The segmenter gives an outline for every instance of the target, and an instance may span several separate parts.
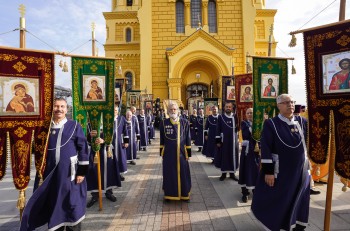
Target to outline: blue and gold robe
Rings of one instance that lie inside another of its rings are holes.
[[[163,159],[163,182],[164,198],[172,200],[190,200],[191,184],[191,179],[188,159],[191,155],[191,143],[189,123],[187,120],[181,119],[177,122],[169,118],[160,122],[160,154]]]

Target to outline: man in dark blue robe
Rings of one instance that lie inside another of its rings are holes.
[[[218,107],[213,105],[212,110],[212,115],[209,115],[206,121],[204,133],[204,144],[202,154],[203,154],[208,158],[214,161],[214,159],[217,154],[217,149],[215,137],[216,137],[216,129],[218,118]]]
[[[133,116],[131,111],[127,111],[126,114],[126,124],[129,136],[129,144],[127,148],[126,147],[127,158],[127,162],[128,160],[130,164],[135,165],[136,165],[136,162],[135,161],[137,157],[137,142],[138,142],[140,138],[138,122],[137,121],[136,116]]]
[[[46,165],[43,177],[44,181],[34,192],[27,204],[23,213],[20,230],[22,231],[29,230],[33,230],[38,227],[48,224],[48,230],[64,230],[66,225],[66,230],[70,230],[73,226],[75,230],[79,230],[81,221],[85,218],[86,204],[86,183],[85,176],[88,170],[88,146],[86,138],[80,125],[75,121],[67,120],[66,116],[67,110],[67,103],[64,98],[55,99],[53,110],[54,111],[48,143],[48,149],[46,157]],[[40,179],[37,176],[35,186]]]
[[[194,144],[198,147],[198,152],[201,152],[203,147],[204,141],[204,136],[203,132],[204,128],[204,120],[203,109],[199,109],[198,111],[198,115],[197,117],[195,130],[196,132],[196,136]]]
[[[140,150],[146,151],[146,149],[148,145],[148,138],[149,122],[150,122],[145,115],[143,108],[138,116],[137,114],[138,125],[139,123],[140,143]]]
[[[238,159],[238,150],[239,146],[238,141],[238,125],[237,127],[238,120],[236,114],[233,113],[233,102],[226,102],[224,106],[224,110],[225,110],[223,114],[218,116],[218,120],[216,132],[216,141],[218,148],[218,154],[214,161],[215,166],[221,170],[222,174],[220,178],[220,182],[221,181],[225,180],[227,173],[229,173],[232,180],[238,181],[238,180],[234,173],[235,173],[239,166]]]
[[[183,110],[183,112],[180,117],[183,119],[189,120],[188,110]]]
[[[253,108],[248,108],[245,114],[247,119],[241,122],[242,140],[243,138],[241,154],[240,156],[239,173],[239,179],[238,184],[241,185],[242,193],[242,200],[245,204],[248,200],[248,195],[250,195],[249,189],[254,192],[256,182],[259,170],[260,164],[260,157],[258,149],[260,147],[256,147],[257,142],[253,139],[252,134],[252,130]]]
[[[178,105],[174,102],[170,101],[168,108],[169,118],[160,122],[160,154],[163,159],[163,182],[164,198],[167,200],[182,200],[189,201],[191,189],[191,178],[188,160],[191,155],[191,149],[190,130],[188,121],[180,118],[178,114]]]
[[[147,118],[149,122],[148,123],[150,124],[149,131],[149,144],[151,144],[151,140],[154,139],[155,139],[155,128],[154,130],[155,117],[152,113],[151,109],[148,113],[148,114]]]
[[[196,128],[197,114],[197,110],[195,109],[193,109],[193,113],[194,114],[190,115],[189,121],[190,125],[190,130],[191,140],[194,141],[195,141],[196,137]]]
[[[307,124],[306,119],[299,116],[293,116],[295,102],[290,94],[283,94],[277,97],[277,104],[280,114],[274,118],[266,120],[264,124],[261,136],[261,163],[262,167],[259,174],[256,185],[251,208],[253,213],[266,229],[273,230],[303,230],[307,227],[309,213],[310,191],[310,184],[309,161],[307,157],[306,141],[307,131]]]
[[[119,143],[113,142],[111,146],[105,147],[104,142],[103,135],[95,139],[95,143],[100,145],[99,158],[100,156],[101,186],[103,192],[104,192],[107,199],[113,202],[117,200],[113,193],[113,189],[121,187],[121,183],[119,158],[118,153],[115,152],[115,148],[118,151],[123,150],[122,143],[119,139],[123,138],[123,134],[118,134],[117,138]],[[91,207],[94,203],[98,201],[98,182],[97,165],[94,160],[96,153],[92,149],[90,156],[89,172],[87,176],[87,187],[88,191],[90,191],[92,196],[90,201],[87,204],[87,208]],[[91,137],[96,137],[97,133],[97,130],[91,130]],[[118,119],[118,108],[115,108],[115,115]],[[125,124],[123,133],[127,133],[126,126]],[[116,128],[116,121],[115,119],[114,124],[114,128]],[[113,149],[114,153],[112,150],[112,145],[114,148],[114,145],[118,145]],[[124,150],[124,155],[126,160],[126,155]],[[127,143],[125,138],[124,142]]]
[[[138,131],[137,135],[138,137],[137,141],[136,142],[136,146],[137,144],[136,149],[139,150],[140,150],[140,131],[139,133],[140,129],[138,119],[136,113],[136,107],[132,106],[131,105],[130,110],[132,113],[132,119],[134,124],[135,122],[135,126],[134,126],[136,131]],[[139,159],[139,157],[137,157],[137,153],[134,154],[136,155],[135,159]]]
[[[116,108],[115,110],[114,131],[113,135],[112,146],[113,155],[117,156],[118,161],[121,180],[123,181],[125,180],[123,174],[127,173],[127,158],[126,149],[128,148],[129,144],[129,133],[127,127],[127,122],[124,116],[120,115],[119,116],[119,112]]]

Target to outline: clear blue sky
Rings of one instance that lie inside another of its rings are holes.
[[[95,21],[96,27],[96,35],[98,51],[98,56],[104,56],[104,51],[103,46],[106,34],[105,27],[105,21],[102,12],[107,12],[111,10],[111,0],[105,0],[0,0],[0,46],[19,47],[19,32],[17,31],[6,33],[19,27],[19,19],[20,15],[18,9],[19,5],[23,3],[26,7],[26,28],[31,33],[27,33],[26,46],[29,49],[71,52],[80,55],[91,55],[91,23]],[[323,9],[335,0],[266,0],[266,8],[271,9],[278,9],[275,19],[274,32],[275,39],[278,43],[277,56],[282,57],[295,57],[294,63],[297,73],[296,75],[289,75],[289,92],[294,95],[298,103],[306,103],[303,41],[302,34],[297,35],[297,46],[293,48],[288,47],[291,36],[287,35],[291,31],[299,30],[330,23],[337,22],[339,17],[339,6],[340,0],[335,1],[331,6],[322,12]],[[59,69],[56,76],[56,83],[63,86],[69,86],[70,74],[61,72]],[[350,2],[348,1],[347,6],[346,19],[350,19]],[[70,59],[57,56],[56,61],[62,60],[70,64]],[[311,22],[307,23],[313,16],[317,16]],[[292,62],[289,62],[290,70]]]

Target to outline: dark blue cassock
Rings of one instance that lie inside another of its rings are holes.
[[[139,139],[140,135],[139,134],[139,128],[136,116],[132,116],[132,117],[131,121],[127,121],[126,123],[129,136],[129,145],[127,149],[126,147],[127,159],[127,160],[131,161],[136,159],[137,155],[137,143]]]
[[[220,168],[222,173],[235,173],[238,168],[238,147],[239,147],[237,134],[238,130],[236,123],[237,123],[237,118],[232,112],[231,116],[224,114],[218,116],[218,120],[216,132],[216,143],[221,143],[221,147],[217,149],[218,151],[217,155],[214,160],[215,167]]]
[[[163,182],[164,198],[172,200],[190,200],[191,184],[191,179],[188,158],[191,157],[191,144],[189,124],[187,120],[180,119],[178,123],[170,119],[166,119],[160,122],[160,154],[163,159]]]
[[[153,114],[147,116],[149,120],[150,127],[149,132],[149,139],[154,139],[155,137],[155,131],[154,126],[155,118]]]
[[[114,121],[114,131],[112,143],[113,147],[112,146],[113,155],[117,157],[119,166],[120,173],[126,173],[127,171],[127,159],[126,148],[123,148],[122,144],[124,143],[128,143],[129,145],[129,133],[127,127],[127,122],[124,116],[119,115],[117,119],[117,120]]]
[[[189,116],[185,114],[182,114],[180,117],[183,119],[189,120]]]
[[[86,180],[79,184],[75,182],[76,175],[83,176],[86,174],[88,167],[88,146],[86,138],[80,125],[75,121],[68,120],[60,129],[52,128],[49,137],[47,157],[43,183],[36,189],[26,205],[22,217],[20,231],[33,230],[48,223],[48,230],[55,230],[63,226],[73,226],[79,223],[85,218],[87,189]],[[40,180],[36,177],[36,181]]]
[[[144,116],[138,115],[137,117],[139,125],[140,141],[140,148],[146,148],[148,145],[148,130],[149,126],[148,121],[145,115]]]
[[[189,120],[190,126],[190,131],[191,139],[193,142],[196,138],[196,128],[197,116],[191,115],[190,114]]]
[[[216,129],[218,118],[218,114],[217,116],[209,115],[206,121],[204,133],[204,136],[208,136],[208,140],[204,140],[204,144],[202,154],[204,154],[207,158],[214,159],[217,154],[217,147],[215,139],[216,135]]]
[[[307,134],[307,120],[299,116],[295,117],[290,121],[280,115],[272,119],[266,120],[262,131],[261,144],[261,158],[262,168],[259,174],[251,206],[252,211],[256,218],[266,227],[271,230],[281,230],[279,229],[290,230],[297,223],[306,226],[308,220],[310,196],[310,175],[308,172],[309,162],[307,158],[305,140],[304,138]],[[275,175],[275,182],[273,187],[268,186],[264,181],[265,174]]]
[[[254,189],[255,187],[258,174],[260,165],[260,159],[259,152],[254,152],[256,141],[252,137],[252,123],[247,120],[243,120],[241,123],[242,139],[243,137],[242,148],[240,157],[239,172],[239,178],[238,182],[242,187],[246,187],[248,189]]]
[[[203,132],[204,128],[204,117],[198,116],[197,117],[196,126],[195,131],[196,129],[196,135],[195,142],[194,142],[197,147],[202,148],[204,143],[204,136]]]
[[[139,150],[140,146],[140,129],[138,120],[137,116],[133,114],[132,116],[132,120],[134,124],[134,126],[133,126],[135,130],[137,138],[136,143],[136,149]],[[137,154],[136,152],[135,155]],[[130,135],[130,132],[129,133]]]

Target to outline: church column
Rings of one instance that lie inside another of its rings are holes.
[[[202,20],[203,18],[202,24],[203,30],[208,31],[208,1],[203,1],[202,4]]]
[[[177,100],[178,103],[182,103],[181,100],[181,89],[182,79],[180,78],[170,78],[172,79],[168,79],[168,84],[170,96],[170,99],[175,100]]]
[[[190,6],[190,2],[186,2],[184,3],[185,5],[185,31],[189,30],[191,27],[191,19]]]

